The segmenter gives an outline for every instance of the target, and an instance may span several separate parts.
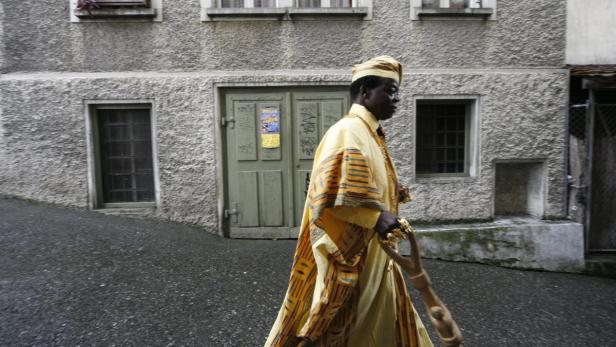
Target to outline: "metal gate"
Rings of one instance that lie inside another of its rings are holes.
[[[570,108],[569,133],[569,174],[570,178],[569,213],[572,219],[584,224],[586,235],[586,249],[592,253],[616,253],[616,91],[594,91],[590,91],[590,98],[586,104],[574,105]]]

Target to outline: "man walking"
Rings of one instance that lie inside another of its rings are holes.
[[[391,118],[399,101],[398,90],[402,77],[402,65],[391,57],[382,56],[354,66],[351,88],[352,105],[348,115],[331,127],[324,136],[316,151],[309,189],[289,284],[285,299],[265,346],[372,346],[377,347],[400,346],[425,347],[433,345],[412,305],[400,269],[381,248],[378,237],[384,238],[398,223],[398,204],[403,198],[393,163],[385,143],[385,135],[378,121]]]

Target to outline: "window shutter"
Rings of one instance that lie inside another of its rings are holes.
[[[97,0],[97,4],[101,6],[131,6],[150,7],[150,0]]]

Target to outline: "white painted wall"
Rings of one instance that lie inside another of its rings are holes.
[[[579,65],[592,64],[616,64],[616,1],[612,0],[567,0],[567,38],[566,63]]]

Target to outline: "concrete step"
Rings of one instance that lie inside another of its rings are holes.
[[[517,217],[515,218],[502,218],[489,222],[475,223],[419,226],[415,227],[417,237],[423,257],[443,260],[477,262],[507,267],[529,269],[569,272],[584,272],[585,266],[583,236],[583,225],[568,220],[556,221]],[[400,254],[410,254],[409,243],[405,241],[400,243]]]

